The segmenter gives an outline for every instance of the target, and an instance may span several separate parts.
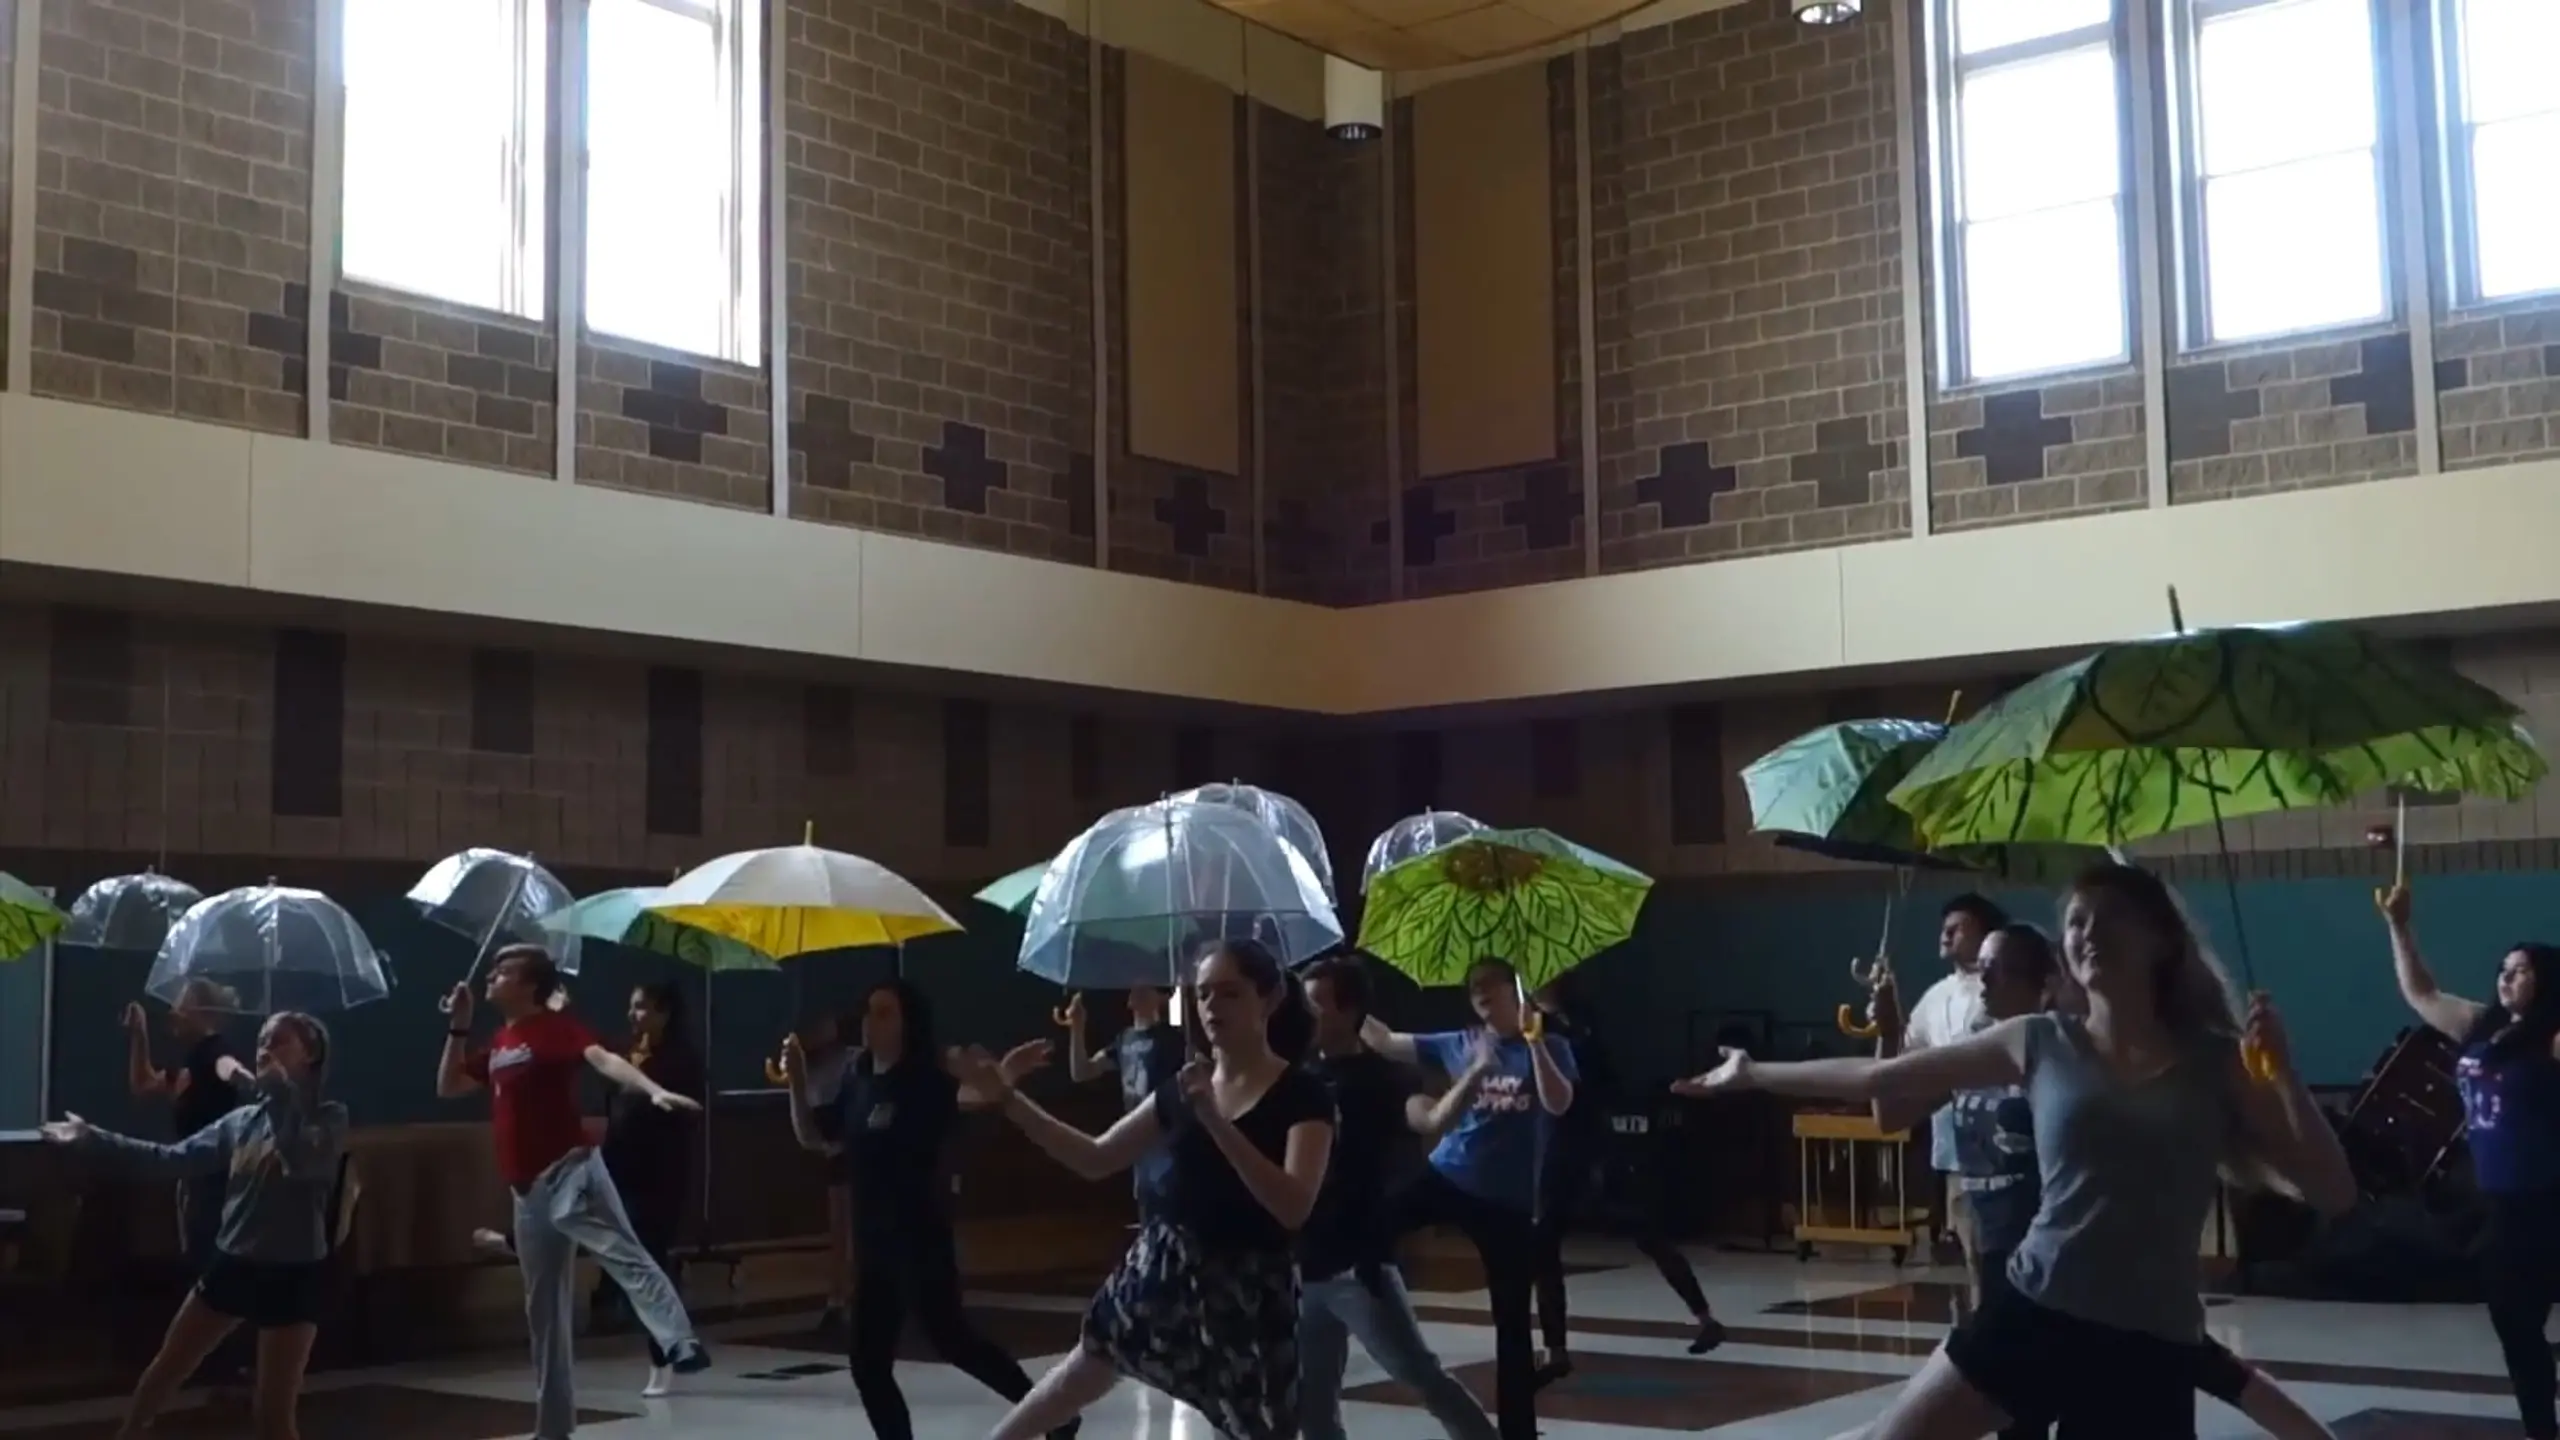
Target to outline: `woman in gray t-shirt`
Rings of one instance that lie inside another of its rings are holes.
[[[1716,1070],[1674,1087],[1694,1096],[1748,1088],[1856,1104],[1939,1104],[1956,1092],[2019,1085],[2030,1103],[2042,1196],[2007,1268],[2008,1287],[1967,1318],[1868,1432],[1870,1440],[1968,1440],[2010,1426],[2058,1423],[2065,1440],[2176,1440],[2194,1435],[2193,1388],[2204,1311],[2194,1283],[2196,1249],[2223,1167],[2278,1175],[2320,1210],[2343,1211],[2355,1202],[2355,1182],[2333,1133],[2287,1063],[2283,1030],[2261,996],[2251,1000],[2246,1032],[2280,1064],[2274,1084],[2251,1084],[2242,1072],[2229,988],[2169,888],[2148,870],[2109,863],[2081,875],[2063,907],[2065,969],[2088,996],[2086,1018],[2039,1014],[2003,1021],[1961,1042],[1887,1060],[1851,1059],[1760,1065],[1732,1050]]]

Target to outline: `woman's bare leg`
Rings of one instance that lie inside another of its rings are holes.
[[[258,1440],[298,1440],[297,1411],[304,1376],[317,1331],[316,1325],[307,1324],[261,1330],[257,1338],[257,1358],[253,1412]]]
[[[2262,1371],[2252,1367],[2247,1385],[2241,1393],[2239,1407],[2246,1417],[2278,1440],[2335,1440],[2334,1434],[2328,1426],[2310,1413]]]
[[[120,1430],[118,1440],[129,1440],[146,1432],[182,1386],[238,1322],[211,1310],[194,1291],[190,1291],[173,1317],[160,1348],[137,1383]]]
[[[1052,1368],[990,1433],[989,1440],[1038,1440],[1069,1424],[1110,1391],[1119,1378],[1111,1363],[1081,1346]]]
[[[1863,1431],[1864,1440],[1980,1440],[2007,1427],[2011,1420],[1967,1382],[1940,1347],[1872,1424]]]

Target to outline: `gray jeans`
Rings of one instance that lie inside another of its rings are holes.
[[[692,1324],[674,1287],[635,1237],[612,1179],[593,1150],[570,1151],[514,1199],[515,1248],[524,1279],[536,1394],[535,1440],[568,1440],[577,1424],[574,1391],[575,1258],[579,1248],[588,1251],[628,1299],[632,1313],[657,1344],[670,1352],[693,1339]]]
[[[1497,1440],[1497,1429],[1477,1400],[1446,1370],[1426,1340],[1399,1273],[1391,1266],[1377,1268],[1366,1282],[1355,1271],[1302,1285],[1299,1326],[1301,1423],[1304,1440],[1345,1440],[1340,1401],[1350,1339],[1355,1337],[1390,1379],[1412,1388],[1452,1440]]]

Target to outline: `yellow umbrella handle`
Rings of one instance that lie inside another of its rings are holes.
[[[1534,1041],[1542,1040],[1544,1034],[1543,1021],[1543,1014],[1534,1007],[1530,1007],[1524,1015],[1521,1028],[1522,1037],[1527,1040]]]
[[[1841,1004],[1836,1009],[1836,1026],[1843,1035],[1858,1039],[1874,1039],[1880,1032],[1880,1025],[1871,1021],[1862,1023],[1858,1020],[1855,1007],[1849,1004]]]

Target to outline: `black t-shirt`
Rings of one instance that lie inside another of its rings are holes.
[[[871,1240],[910,1238],[947,1228],[950,1223],[942,1153],[959,1111],[959,1083],[927,1056],[909,1056],[884,1071],[874,1069],[869,1055],[857,1055],[849,1066],[838,1101],[858,1231]]]
[[[199,1038],[190,1046],[180,1066],[169,1072],[171,1084],[184,1075],[186,1084],[173,1100],[172,1117],[176,1138],[184,1140],[215,1124],[245,1102],[246,1097],[219,1076],[217,1063],[224,1058],[239,1059],[227,1037],[215,1032]]]
[[[1177,1074],[1184,1062],[1182,1036],[1176,1027],[1162,1024],[1124,1029],[1113,1042],[1113,1054],[1125,1110],[1136,1110]]]
[[[690,1168],[695,1146],[696,1113],[660,1110],[647,1094],[616,1087],[609,1101],[607,1127],[602,1146],[603,1157],[619,1183],[667,1183],[681,1180]],[[707,1104],[705,1070],[695,1050],[678,1044],[652,1053],[638,1067],[653,1081],[676,1094]]]
[[[1154,1092],[1152,1103],[1162,1135],[1154,1152],[1161,1160],[1143,1175],[1139,1190],[1142,1214],[1190,1232],[1209,1248],[1230,1251],[1289,1251],[1294,1237],[1250,1192],[1180,1092],[1178,1081],[1168,1081]],[[1295,1065],[1278,1076],[1252,1107],[1232,1122],[1258,1151],[1277,1164],[1285,1159],[1288,1131],[1304,1122],[1334,1123],[1334,1102],[1323,1083]]]
[[[1605,1045],[1590,1026],[1572,1018],[1550,1014],[1543,1022],[1547,1035],[1568,1041],[1575,1064],[1574,1100],[1555,1133],[1557,1138],[1548,1151],[1550,1163],[1564,1163],[1579,1169],[1589,1165],[1594,1148],[1607,1136],[1612,1116],[1623,1099],[1614,1064]]]
[[[1309,1059],[1305,1068],[1325,1085],[1337,1110],[1337,1131],[1317,1207],[1297,1240],[1301,1271],[1308,1280],[1324,1279],[1359,1265],[1385,1263],[1393,1258],[1394,1238],[1384,1233],[1380,1217],[1384,1198],[1402,1175],[1420,1162],[1421,1148],[1405,1119],[1406,1101],[1424,1089],[1414,1070],[1366,1049],[1345,1056]]]

